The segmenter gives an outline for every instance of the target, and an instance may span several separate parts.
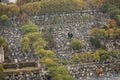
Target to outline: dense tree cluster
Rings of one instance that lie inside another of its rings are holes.
[[[109,52],[103,49],[99,49],[97,50],[93,53],[87,52],[88,53],[79,54],[77,53],[73,54],[73,62],[81,62],[85,63],[94,62],[100,62],[111,61],[111,59],[115,60],[113,59],[119,59],[120,54],[118,49],[115,50],[111,52]]]
[[[0,11],[0,17],[2,15],[6,15],[11,17],[12,16],[18,15],[19,13],[19,8],[16,4],[12,4],[6,5],[0,4],[0,9],[1,13]]]
[[[66,12],[77,11],[82,9],[86,7],[85,1],[81,0],[43,0],[39,2],[28,3],[21,6],[21,10],[29,14],[33,14],[32,15],[34,14],[41,13],[46,13],[61,12]]]
[[[116,20],[117,24],[120,25],[120,17],[119,19],[120,11],[120,4],[119,6],[120,2],[119,0],[106,0],[106,2],[107,3],[103,4],[104,5],[100,8],[103,13],[107,13],[110,17],[112,19]]]
[[[19,6],[29,3],[38,1],[42,1],[40,0],[17,0],[16,4]]]
[[[44,64],[46,67],[49,73],[51,80],[74,80],[74,78],[69,75],[67,70],[59,64],[61,62],[55,57],[55,53],[53,51],[49,50],[47,50],[45,49],[46,45],[46,41],[45,41],[43,36],[41,32],[40,34],[38,31],[38,25],[37,27],[34,23],[28,22],[27,24],[22,26],[21,28],[22,32],[23,30],[24,36],[21,42],[23,47],[23,50],[27,52],[30,52],[28,51],[32,50],[39,56],[41,64]]]

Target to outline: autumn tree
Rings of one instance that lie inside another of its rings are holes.
[[[40,0],[17,0],[16,4],[19,6],[21,6],[25,4],[34,2],[38,1],[42,1]]]
[[[56,43],[56,42],[52,34],[53,31],[53,27],[52,27],[45,29],[43,27],[42,32],[42,37],[46,42],[47,40],[47,44],[46,48],[51,49],[51,50],[55,47]]]
[[[35,15],[39,13],[40,13],[41,9],[40,2],[34,2],[32,3],[28,3],[21,6],[21,11],[24,12],[29,15]]]
[[[9,4],[11,5],[7,5],[6,8],[6,14],[9,16],[13,16],[18,15],[19,11],[19,7],[18,6],[14,4]]]
[[[105,2],[105,0],[86,0],[89,2],[87,2],[89,6],[87,6],[93,8],[98,9],[102,7],[100,6],[103,6]]]
[[[46,12],[47,13],[59,12],[63,12],[76,11],[80,10],[86,7],[85,1],[83,0],[42,0],[41,3],[41,12],[44,13]]]
[[[111,28],[107,30],[108,34],[108,36],[110,39],[114,39],[116,37],[115,33],[115,29],[111,29]]]
[[[19,19],[22,24],[26,24],[29,20],[28,19],[28,15],[26,13],[22,12],[21,12],[19,16]]]
[[[4,14],[5,14],[6,8],[6,6],[0,3],[0,16]]]
[[[105,29],[93,28],[91,31],[91,35],[98,39],[103,39],[108,37],[108,34]]]
[[[109,28],[113,28],[117,26],[117,24],[115,20],[109,20],[107,23],[109,27]]]

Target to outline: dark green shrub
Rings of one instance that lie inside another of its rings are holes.
[[[99,40],[92,37],[90,39],[91,44],[96,48],[100,48],[101,46],[100,41]]]

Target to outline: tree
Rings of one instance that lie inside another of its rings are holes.
[[[9,16],[13,16],[18,15],[19,11],[19,7],[18,6],[14,4],[9,4],[11,5],[7,5],[6,8],[6,14]]]
[[[73,53],[73,61],[76,62],[80,62],[80,59],[79,54],[75,53],[74,55]]]
[[[30,22],[27,24],[22,26],[21,29],[22,30],[24,34],[26,34],[34,32],[38,32],[38,28],[34,23]]]
[[[92,53],[88,52],[81,54],[79,56],[81,62],[92,62],[93,61],[93,57]]]
[[[84,43],[80,40],[73,40],[71,43],[71,45],[74,50],[78,50],[82,48],[84,45]]]
[[[107,30],[109,38],[112,39],[116,37],[115,32],[115,30],[111,28]]]
[[[28,37],[24,37],[21,42],[22,43],[22,47],[23,51],[28,52],[30,51],[30,41]]]
[[[25,4],[34,2],[38,1],[42,1],[40,0],[17,0],[16,4],[19,6],[21,6]]]
[[[24,35],[27,36],[30,40],[31,43],[33,43],[39,39],[41,38],[41,34],[38,32],[36,32],[36,27],[35,29],[31,30],[33,29],[29,29],[32,31],[27,30],[30,32],[26,34]]]
[[[42,46],[44,49],[46,45],[46,41],[44,39],[40,38],[38,39],[34,42],[32,46],[35,48],[38,46]]]
[[[116,20],[118,25],[120,25],[120,15],[116,15],[115,17],[115,21]]]
[[[47,58],[46,58],[44,62],[47,67],[49,67],[49,68],[58,66],[59,65],[55,62],[54,61],[53,59]]]
[[[0,3],[0,16],[4,14],[5,14],[6,6]]]
[[[89,7],[97,9],[99,9],[103,4],[104,6],[105,0],[88,0],[88,5],[91,5]]]
[[[92,37],[90,39],[91,44],[96,48],[100,48],[101,46],[101,44],[99,40]]]
[[[2,36],[0,36],[0,48],[3,48],[6,52],[7,48],[7,44],[8,46],[6,39]]]
[[[106,3],[108,4],[104,4],[101,8],[101,11],[104,13],[109,13],[111,11],[118,9],[115,5],[113,5]]]
[[[93,57],[95,62],[99,62],[100,61],[100,57],[98,52],[96,51],[93,55]]]
[[[41,12],[44,13],[48,13],[61,12],[68,12],[81,10],[86,7],[85,1],[83,0],[42,0],[41,3]]]
[[[68,74],[67,70],[63,67],[51,67],[50,69],[49,67],[49,72],[51,75],[51,80],[76,80]]]
[[[96,72],[98,75],[102,73],[103,73],[103,69],[102,68],[98,68],[97,67]]]
[[[4,80],[5,74],[3,73],[4,69],[2,64],[0,64],[0,80]]]
[[[93,28],[91,31],[91,35],[98,39],[103,39],[108,37],[108,34],[105,29],[103,29]]]
[[[3,20],[3,22],[8,20],[8,16],[7,15],[2,15],[0,18],[2,22]]]
[[[119,15],[120,13],[120,9],[115,9],[111,11],[107,14],[109,15],[111,19],[114,19],[116,15]]]
[[[38,54],[39,54],[40,58],[43,59],[48,58],[46,57],[50,58],[54,58],[55,56],[54,52],[50,50],[47,50],[41,49],[35,52]]]
[[[40,13],[41,9],[40,4],[40,2],[34,2],[32,3],[28,3],[21,6],[21,10],[27,14],[30,15],[34,15]]]
[[[94,57],[95,61],[104,61],[108,59],[109,59],[109,57],[108,52],[102,49],[97,50],[94,54]]]
[[[107,4],[108,3],[114,5],[118,7],[120,7],[119,3],[120,5],[120,1],[118,0],[105,0]]]
[[[22,12],[19,16],[20,22],[23,22],[21,23],[26,24],[28,21],[28,15],[26,13]]]
[[[107,25],[110,27],[108,28],[113,28],[117,26],[117,24],[115,20],[109,20],[107,23]]]
[[[116,38],[120,38],[120,28],[118,28],[115,33],[116,37]]]
[[[117,58],[115,59],[119,58],[120,54],[120,50],[118,49],[116,49],[112,51],[112,57]]]

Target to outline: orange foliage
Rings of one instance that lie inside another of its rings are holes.
[[[103,71],[103,69],[101,68],[97,68],[96,71],[97,74],[101,74]]]
[[[108,24],[110,28],[113,28],[117,26],[117,24],[115,20],[110,20],[106,23]]]
[[[25,23],[28,21],[28,17],[26,13],[22,13],[19,18],[20,20],[21,21]]]

